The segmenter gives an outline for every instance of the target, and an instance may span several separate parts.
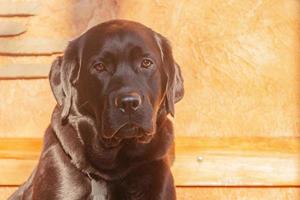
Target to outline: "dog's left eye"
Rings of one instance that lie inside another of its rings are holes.
[[[141,62],[141,67],[145,68],[149,68],[153,63],[150,59],[143,59],[142,64]]]
[[[104,64],[105,63],[99,62],[101,63],[97,63],[93,65],[93,68],[98,72],[102,72],[106,70],[106,68]]]

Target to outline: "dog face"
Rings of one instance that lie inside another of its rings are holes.
[[[50,73],[50,84],[55,97],[62,111],[61,116],[62,123],[67,123],[71,116],[75,119],[81,116],[90,117],[96,132],[96,138],[107,148],[118,147],[124,140],[133,140],[138,143],[149,143],[154,136],[156,131],[158,118],[169,113],[174,116],[174,104],[183,97],[183,82],[178,65],[174,61],[171,49],[166,39],[162,36],[148,28],[138,23],[121,20],[113,20],[94,27],[70,43],[65,52],[63,57],[59,57],[53,64]]]

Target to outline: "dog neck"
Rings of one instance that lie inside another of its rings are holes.
[[[85,153],[87,148],[84,139],[79,139],[81,136],[80,131],[82,131],[79,124],[66,123],[62,126],[60,118],[61,110],[57,105],[53,112],[51,121],[52,127],[60,145],[63,150],[70,159],[70,162],[80,171],[88,177],[97,180],[101,179],[109,181],[120,179],[124,177],[135,168],[149,162],[166,157],[169,148],[173,141],[173,132],[171,122],[165,117],[160,116],[161,121],[157,127],[157,132],[152,140],[149,144],[144,145],[145,154],[141,156],[144,159],[132,159],[129,165],[128,161],[123,163],[123,160],[127,160],[128,158],[121,160],[118,157],[126,157],[126,155],[119,155],[125,152],[121,151],[122,146],[113,150],[109,149],[101,149],[108,160],[100,160],[96,163],[104,163],[104,167],[95,166],[87,157]],[[95,131],[92,127],[88,126],[83,130],[88,131]],[[94,133],[89,135],[95,135]]]

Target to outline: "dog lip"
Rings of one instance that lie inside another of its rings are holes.
[[[120,146],[120,145],[122,141],[122,139],[120,138],[115,137],[106,139],[104,137],[103,142],[105,143],[103,143],[106,148],[115,148],[119,146]]]
[[[147,130],[137,125],[132,122],[129,122],[125,123],[110,136],[108,137],[104,135],[102,137],[102,141],[105,147],[108,148],[116,148],[121,145],[123,141],[128,140],[133,140],[139,143],[143,143],[144,144],[149,143],[152,139],[154,134],[152,130]]]
[[[122,125],[117,129],[110,135],[108,136],[104,134],[103,135],[102,137],[105,139],[111,139],[115,137],[118,137],[117,134],[120,130],[121,128],[122,130],[122,126],[123,127],[128,123],[125,123]]]
[[[131,123],[128,123],[124,125],[117,131],[116,135],[115,133],[115,137],[116,137],[124,139],[134,138],[139,136],[139,132],[141,132],[139,127]]]
[[[155,134],[144,134],[140,137],[137,137],[136,140],[138,143],[146,144],[151,142],[149,141],[153,140],[152,139],[154,135]]]

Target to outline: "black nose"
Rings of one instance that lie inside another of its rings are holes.
[[[115,105],[123,112],[128,112],[137,110],[141,104],[141,96],[136,93],[129,93],[131,94],[124,95],[117,97],[115,101]]]

